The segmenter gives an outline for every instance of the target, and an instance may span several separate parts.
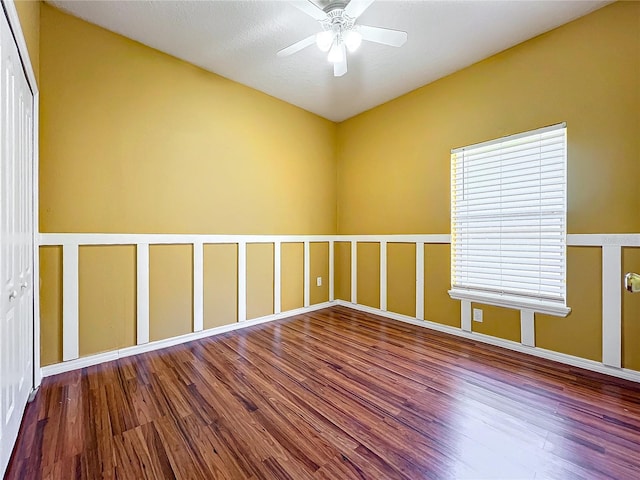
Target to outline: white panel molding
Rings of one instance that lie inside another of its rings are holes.
[[[303,242],[303,255],[304,259],[303,264],[304,264],[303,269],[304,273],[303,286],[304,296],[303,303],[304,307],[308,307],[310,303],[310,242],[307,240]]]
[[[357,240],[351,240],[351,302],[355,304],[357,303]]]
[[[41,375],[45,377],[79,369],[98,364],[169,347],[220,334],[291,317],[334,306],[336,302],[325,302],[307,307],[244,321],[191,333],[163,340],[156,341],[103,353],[88,356],[47,366],[41,368]]]
[[[329,263],[328,267],[329,275],[329,301],[333,301],[335,298],[335,285],[334,278],[335,264],[334,255],[335,242],[332,240],[328,242],[329,244]]]
[[[388,243],[416,243],[416,316],[413,323],[423,324],[424,310],[424,243],[448,243],[450,235],[357,235],[349,236],[331,235],[327,236],[309,235],[280,236],[268,235],[178,235],[150,234],[36,234],[39,245],[62,245],[63,252],[63,363],[74,361],[85,362],[89,360],[79,358],[79,302],[78,254],[80,245],[137,245],[137,349],[149,343],[149,244],[192,244],[194,249],[194,330],[197,335],[203,332],[203,243],[236,243],[238,248],[238,322],[249,326],[262,319],[246,320],[246,263],[247,243],[274,243],[274,313],[266,319],[290,317],[292,312],[281,313],[281,242],[303,242],[304,248],[305,309],[309,306],[310,288],[310,242],[329,242],[329,302],[313,308],[331,305],[335,297],[335,241],[351,241],[351,302],[341,303],[362,310],[357,301],[357,244],[359,240],[380,243],[380,309],[368,309],[374,313],[383,314],[387,308],[387,261]],[[590,246],[602,248],[602,274],[603,364],[553,352],[545,353],[541,356],[584,368],[635,380],[640,373],[621,368],[621,352],[622,276],[621,253],[624,246],[640,246],[640,234],[568,234],[568,246]],[[535,312],[541,308],[537,305],[531,307],[521,306],[521,349],[547,352],[535,347]],[[471,331],[471,303],[475,298],[461,298],[461,332],[474,338],[485,338]],[[172,342],[180,343],[181,336],[158,343],[153,341],[154,349]],[[112,358],[111,352],[90,358]],[[505,342],[488,336],[487,343]],[[38,367],[34,376],[39,381],[41,371]],[[39,309],[39,301],[37,293],[34,308]],[[33,330],[38,332],[39,320]]]
[[[424,298],[424,246],[424,242],[416,242],[416,318],[419,320],[424,320],[424,309],[425,305]]]
[[[144,344],[149,342],[149,245],[145,243],[136,244],[136,259],[137,267],[136,271],[137,283],[137,293],[136,342],[139,345]]]
[[[40,254],[38,242],[39,232],[39,158],[39,94],[34,80],[34,87],[35,85],[33,112],[34,120],[33,137],[33,153],[34,161],[32,169],[33,181],[32,207],[33,229],[33,233],[32,237],[33,243],[33,307],[34,311],[33,324],[33,387],[34,391],[40,386],[42,378],[40,365],[41,363],[41,339],[40,316],[41,311],[40,306]]]
[[[387,242],[383,240],[380,243],[380,304],[380,310],[385,311],[387,310]]]
[[[193,331],[196,332],[203,330],[204,321],[203,317],[204,313],[204,255],[202,242],[194,242],[193,247]]]
[[[238,309],[237,307],[238,322],[242,322],[246,321],[246,278],[247,274],[246,261],[247,244],[243,241],[237,242],[238,253],[237,255],[238,259],[237,264],[238,272],[237,276],[238,284]]]
[[[471,302],[467,300],[461,300],[461,327],[463,331],[467,332],[471,332],[472,328],[471,323],[472,321]]]
[[[120,350],[115,350],[82,357],[72,360],[45,366],[41,368],[41,374],[43,378],[46,377],[63,373],[115,360],[121,357],[119,355]],[[146,344],[151,346],[151,343]]]
[[[75,245],[63,245],[63,322],[63,361],[72,360],[78,358],[79,354],[79,273],[78,269],[79,265],[78,254],[79,247],[76,243]]]
[[[198,241],[205,243],[236,243],[241,242],[250,243],[299,242],[307,241],[314,242],[332,242],[336,241],[345,242],[379,242],[384,240],[389,243],[414,243],[419,241],[429,244],[450,244],[450,234],[376,235],[238,235],[216,234],[150,234],[76,233],[39,233],[37,237],[39,246],[52,246],[68,244],[91,245],[131,245],[139,243],[160,244],[191,244]],[[601,247],[605,245],[615,245],[631,247],[640,247],[640,233],[628,233],[624,234],[567,234],[567,246],[588,246]]]
[[[613,246],[640,247],[640,233],[628,233],[624,234],[567,234],[567,246],[589,246],[600,247],[608,245]]]
[[[400,235],[335,235],[334,238],[336,241],[347,242],[372,242],[376,243],[384,240],[390,243],[414,243],[420,241],[426,243],[445,244],[450,242],[450,234],[402,234]]]
[[[521,331],[521,342],[524,346],[533,347],[535,346],[535,314],[533,310],[525,309],[520,311]]]
[[[620,378],[640,383],[640,372],[628,369],[611,367],[595,361],[573,356],[536,347],[529,347],[516,342],[474,332],[469,332],[450,326],[424,320],[419,320],[415,318],[391,312],[385,312],[365,305],[356,305],[336,299],[336,304],[348,308],[415,325],[479,342],[546,359],[579,368]]]
[[[294,243],[306,241],[323,242],[331,241],[337,236],[331,235],[244,235],[202,234],[122,234],[100,233],[39,233],[39,246],[72,244],[87,245],[131,245],[139,243],[160,244],[192,244],[196,242],[211,244],[223,243],[225,244],[242,242],[247,243]]]
[[[32,174],[33,188],[32,197],[32,218],[33,226],[32,230],[33,252],[33,276],[32,280],[33,288],[33,389],[36,392],[41,383],[41,359],[40,300],[40,259],[38,243],[39,227],[39,103],[39,90],[35,79],[21,29],[17,39],[20,56],[25,55],[24,63],[28,65],[27,77],[33,93],[33,128],[32,153],[33,157]],[[13,9],[13,2],[5,2],[5,4],[11,3]]]
[[[622,347],[622,248],[618,245],[604,245],[602,249],[602,323],[603,347],[602,356],[604,364],[613,367],[621,367]]]
[[[329,242],[333,241],[348,242],[371,242],[378,243],[382,240],[392,243],[414,243],[419,241],[424,243],[443,244],[450,243],[450,235],[446,234],[385,235],[238,235],[216,234],[138,234],[116,233],[38,233],[39,246],[50,246],[70,244],[87,245],[133,245],[138,243],[161,244],[192,244],[196,242],[201,242],[206,244],[227,243],[274,243],[278,241],[282,243],[315,242]]]
[[[282,243],[279,241],[275,241],[274,244],[274,313],[277,314],[281,312],[281,269],[282,265],[281,261]]]

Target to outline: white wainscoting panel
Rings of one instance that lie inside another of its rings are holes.
[[[67,244],[63,246],[63,333],[63,361],[72,360],[78,358],[79,353],[79,265],[78,252],[79,248],[77,244]]]
[[[202,242],[195,242],[193,245],[193,325],[193,331],[196,332],[203,330],[204,321],[203,317],[204,313],[204,248]]]
[[[472,332],[472,321],[471,302],[467,300],[461,300],[461,329],[466,332]]]
[[[613,367],[621,367],[622,341],[622,297],[622,251],[620,245],[604,245],[602,249],[602,323],[603,345],[602,359],[604,364]]]
[[[387,241],[381,241],[380,244],[380,310],[385,311],[387,310]]]
[[[277,240],[274,244],[274,313],[277,314],[281,312],[281,274],[282,262],[281,257],[282,247],[282,243]]]
[[[246,277],[247,273],[246,260],[247,245],[245,241],[240,241],[237,246],[238,248],[238,264],[237,262],[238,271],[238,322],[242,322],[246,321]]]
[[[357,245],[357,241],[353,240],[355,241],[351,241],[351,302],[355,304],[357,303]]]
[[[424,260],[425,242],[416,242],[416,318],[419,320],[424,320]]]
[[[144,344],[149,342],[149,244],[145,243],[139,243],[136,245],[137,269],[136,273],[137,281],[137,302],[136,341],[138,345]]]
[[[525,309],[520,311],[521,327],[521,343],[526,346],[533,347],[535,346],[535,314],[533,310]]]
[[[333,301],[335,298],[335,281],[334,277],[335,267],[334,261],[335,255],[335,242],[332,240],[328,242],[329,244],[329,263],[328,267],[329,275],[329,301]]]
[[[303,304],[304,307],[308,307],[310,303],[310,241],[304,241],[303,246],[304,250],[303,254],[304,258],[303,265],[304,263],[303,269],[304,273],[303,288],[304,293]]]

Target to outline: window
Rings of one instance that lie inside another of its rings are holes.
[[[451,151],[451,281],[452,287],[449,292],[452,298],[515,308],[526,308],[555,315],[567,316],[565,275],[566,267],[566,124],[560,124],[457,149]]]

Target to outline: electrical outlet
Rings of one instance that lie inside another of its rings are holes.
[[[482,309],[474,308],[473,311],[473,321],[478,322],[483,322],[483,311]]]
[[[316,282],[316,286],[318,287],[322,286],[322,278],[320,275],[318,278],[317,276]]]

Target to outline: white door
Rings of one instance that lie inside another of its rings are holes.
[[[32,209],[33,187],[32,173],[33,157],[33,96],[28,85],[16,46],[5,15],[0,11],[1,44],[0,50],[0,274],[0,478],[4,475],[16,438],[26,403],[33,384],[33,228]]]

